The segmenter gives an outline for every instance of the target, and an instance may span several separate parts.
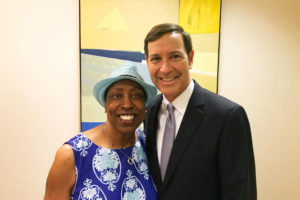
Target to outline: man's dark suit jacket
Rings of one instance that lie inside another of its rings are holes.
[[[163,183],[160,175],[160,171],[157,154],[156,134],[158,126],[157,117],[162,100],[162,95],[158,96],[147,109],[147,113],[145,121],[146,141],[146,149],[150,171],[157,188],[159,200],[256,200],[256,184],[255,165],[251,135],[249,123],[245,111],[241,106],[211,92],[202,88],[194,81],[195,85],[194,90],[190,99],[177,135],[174,143],[166,173],[165,178]]]

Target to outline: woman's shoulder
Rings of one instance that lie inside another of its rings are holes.
[[[65,144],[60,147],[59,148],[56,153],[56,159],[62,162],[66,162],[66,161],[70,163],[71,164],[75,163],[74,162],[74,159],[72,147],[68,144]]]
[[[67,144],[71,146],[72,147],[76,146],[77,143],[82,142],[82,140],[87,140],[88,138],[82,133],[78,133],[78,134],[74,136],[65,142],[64,145]]]
[[[67,141],[70,141],[75,140],[75,139],[84,135],[83,132],[79,132],[81,133],[78,133],[72,137]]]
[[[92,146],[93,142],[85,135],[82,133],[80,133],[78,134],[66,142],[65,142],[64,146],[68,146],[73,150],[75,157],[79,154],[84,157],[88,154],[88,149]]]

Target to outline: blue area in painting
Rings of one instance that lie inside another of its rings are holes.
[[[105,122],[81,122],[81,132],[88,130],[97,126],[104,123]]]
[[[127,60],[135,62],[141,62],[145,59],[145,55],[143,53],[139,52],[120,51],[107,50],[99,49],[81,49],[81,53],[83,53],[91,55],[101,56],[103,57],[114,58],[123,60]]]

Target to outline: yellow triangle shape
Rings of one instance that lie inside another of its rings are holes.
[[[120,12],[117,8],[114,8],[110,13],[103,18],[103,20],[98,23],[95,27],[97,30],[101,30],[118,31],[129,32],[129,29],[128,29],[126,24]]]

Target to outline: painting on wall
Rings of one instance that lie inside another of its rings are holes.
[[[146,1],[141,1],[137,0],[127,1],[115,0],[111,1],[99,0],[80,0],[80,52],[81,64],[80,68],[81,82],[81,131],[87,130],[106,120],[106,116],[102,107],[98,104],[93,95],[93,86],[100,80],[109,76],[110,73],[124,62],[129,60],[136,63],[140,72],[148,83],[152,84],[148,71],[143,50],[143,44],[144,38],[149,30],[155,25],[166,22],[179,24],[191,35],[195,54],[193,67],[191,71],[192,78],[196,80],[204,87],[214,92],[217,92],[218,57],[219,31],[220,7],[220,0],[176,0],[162,1],[158,0]]]

